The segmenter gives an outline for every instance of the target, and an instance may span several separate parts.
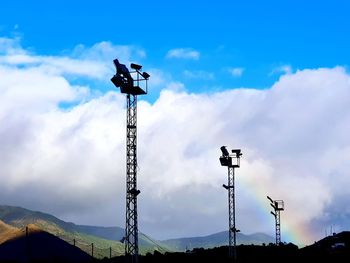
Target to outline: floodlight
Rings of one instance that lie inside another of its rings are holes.
[[[283,200],[276,200],[275,203],[276,208],[281,211],[285,210],[284,209],[284,204]]]
[[[237,157],[240,157],[242,155],[241,150],[242,149],[234,149],[233,148],[232,153],[235,153]]]
[[[269,200],[270,200],[271,203],[273,203],[272,197],[271,199],[268,195],[267,198]]]
[[[232,164],[232,158],[226,157],[220,157],[219,159],[222,166],[231,166]]]
[[[226,146],[224,146],[220,147],[220,148],[222,152],[223,156],[228,157],[229,156],[229,152],[227,151]]]
[[[116,87],[121,87],[124,83],[123,78],[118,75],[114,75],[111,79],[111,80]]]
[[[132,78],[128,69],[124,64],[119,63],[118,59],[114,59],[113,62],[116,68],[116,72],[115,76],[113,76],[111,80],[115,86],[123,88],[122,93],[125,93],[126,89],[133,87],[133,78]]]
[[[122,64],[117,60],[119,59],[117,59],[113,60],[113,61],[116,68],[117,74],[122,75],[125,77],[127,77],[127,75],[130,75],[129,71],[125,65],[126,64]]]
[[[144,78],[145,79],[147,80],[150,76],[147,72],[143,72],[142,75]]]
[[[114,59],[113,62],[116,68],[116,70],[117,70],[120,64],[118,59]]]
[[[134,63],[131,63],[130,66],[131,68],[137,70],[141,70],[142,66]]]
[[[117,70],[117,74],[121,75],[125,78],[126,78],[128,84],[132,86],[133,84],[133,79],[128,69],[124,64],[120,64],[119,68]]]

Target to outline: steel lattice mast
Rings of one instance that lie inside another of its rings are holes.
[[[234,168],[240,167],[240,157],[242,154],[240,149],[236,149],[232,150],[233,155],[230,155],[225,146],[223,146],[220,148],[222,152],[222,156],[220,157],[220,161],[222,166],[228,166],[228,185],[223,184],[223,187],[228,191],[229,225],[229,245],[228,250],[229,257],[233,257],[235,261],[237,257],[236,248],[236,233],[240,231],[236,228],[235,215],[235,197],[234,172]],[[235,159],[235,163],[233,163],[233,159]]]
[[[116,58],[114,62],[116,69],[116,73],[111,80],[115,85],[116,87],[120,87],[122,93],[126,93],[127,105],[126,136],[126,222],[125,235],[123,239],[125,243],[125,255],[128,261],[133,263],[137,263],[139,251],[138,246],[138,225],[137,202],[137,197],[141,191],[137,189],[137,96],[147,94],[147,81],[150,76],[147,72],[140,72],[142,66],[131,63],[131,67],[134,71],[129,71],[125,65],[120,63]],[[140,81],[145,81],[145,90],[140,87]],[[136,80],[131,76],[136,74]]]
[[[275,224],[276,240],[276,245],[280,245],[281,243],[281,230],[280,211],[283,211],[284,209],[284,201],[282,200],[273,200],[268,196],[266,197],[269,199],[271,207],[273,207],[274,211],[274,212],[271,211],[270,213],[274,216],[275,220]]]
[[[234,168],[232,167],[228,167],[228,184],[227,188],[228,192],[228,196],[229,216],[229,257],[233,257],[236,253],[235,249],[236,247],[236,231],[233,231],[236,229],[235,224],[235,198],[234,177]]]
[[[276,210],[276,218],[275,223],[276,239],[276,243],[278,246],[281,242],[281,233],[280,216],[280,210]]]
[[[125,241],[125,255],[138,255],[138,235],[137,196],[140,192],[137,188],[137,96],[129,94],[127,96],[127,124],[126,151],[126,218]]]

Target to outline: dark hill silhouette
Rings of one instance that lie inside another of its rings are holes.
[[[148,254],[140,258],[140,263],[179,263],[177,262],[186,263],[200,263],[205,262],[214,263],[218,262],[223,263],[230,263],[235,262],[233,258],[228,257],[228,246],[220,246],[222,247],[210,248],[211,249],[197,248],[185,253],[181,252],[177,252],[161,254],[156,252],[152,254]],[[292,244],[285,244],[281,246],[269,245],[270,246],[242,245],[237,246],[237,262],[241,263],[262,262],[276,263],[295,262],[304,262],[299,260],[298,247]],[[108,262],[118,263],[125,262],[123,257],[120,257]]]
[[[343,232],[336,235],[336,237],[329,237],[324,240],[321,240],[313,245],[300,249],[295,245],[291,243],[287,244],[282,243],[279,247],[273,244],[265,245],[241,245],[237,246],[237,262],[241,263],[260,262],[278,263],[293,262],[324,262],[341,263],[350,262],[350,251],[348,246],[349,234]],[[197,248],[187,252],[188,253],[178,252],[160,254],[156,252],[152,254],[148,254],[140,257],[140,263],[164,263],[162,262],[173,263],[177,262],[186,263],[216,262],[225,263],[234,262],[233,258],[228,257],[228,246],[223,246],[209,249]],[[106,262],[120,263],[125,261],[125,257],[118,257],[110,261],[107,260]],[[338,241],[344,241],[345,246],[333,246],[335,245],[344,243]]]
[[[319,260],[323,262],[327,261],[332,262],[350,262],[350,231],[344,231],[337,234],[335,233],[320,240],[311,245],[305,247],[300,249],[300,253],[303,258],[310,259]]]
[[[11,238],[2,244],[0,246],[0,261],[4,262],[8,261],[15,262],[72,262],[91,262],[92,258],[87,254],[78,248],[71,245],[51,234],[44,231],[33,225],[28,225],[28,228],[18,229],[16,234]]]
[[[192,237],[166,240],[160,241],[174,251],[183,251],[190,250],[194,248],[211,248],[228,245],[228,231],[221,232],[210,235],[199,237]],[[242,233],[237,233],[237,244],[244,244],[248,245],[252,244],[257,245],[273,243],[274,242],[274,238],[268,235],[261,233],[257,233],[249,235],[246,235]]]

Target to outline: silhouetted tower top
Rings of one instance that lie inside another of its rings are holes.
[[[147,82],[150,76],[147,72],[141,72],[142,66],[137,64],[131,63],[130,67],[135,71],[131,71],[123,64],[119,63],[118,59],[114,59],[113,62],[116,68],[116,74],[110,79],[116,87],[120,87],[121,93],[132,95],[144,95],[148,93],[148,89]],[[145,81],[145,89],[140,87],[140,82]],[[131,76],[136,74],[136,79]]]
[[[127,94],[127,102],[126,148],[126,222],[125,235],[122,240],[125,242],[125,254],[128,262],[137,263],[139,250],[138,245],[138,225],[137,202],[137,196],[141,193],[137,188],[137,95],[146,95],[148,91],[147,82],[150,75],[145,72],[141,72],[142,66],[131,62],[130,66],[134,71],[130,71],[124,64],[119,63],[118,58],[113,61],[116,68],[116,74],[111,79],[111,80],[115,86],[120,88],[121,93]],[[139,85],[144,82],[144,89]]]
[[[231,150],[232,152],[232,154],[230,155],[225,145],[220,147],[222,154],[222,155],[219,159],[222,166],[232,167],[235,168],[239,168],[240,166],[240,157],[242,156],[241,149],[235,149]]]

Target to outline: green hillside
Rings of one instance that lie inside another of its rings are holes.
[[[9,206],[4,206],[0,206],[0,219],[7,224],[15,227],[22,228],[30,224],[35,225],[41,229],[50,233],[62,239],[71,244],[74,244],[86,252],[91,254],[94,249],[94,256],[100,258],[112,256],[116,256],[124,254],[124,245],[119,241],[124,234],[124,229],[117,227],[102,227],[77,225],[63,221],[52,215],[19,207]],[[140,253],[143,254],[157,250],[161,252],[169,251],[154,240],[140,233],[139,243],[140,245]]]
[[[117,227],[102,227],[92,226],[80,225],[76,225],[75,229],[79,232],[84,233],[102,238],[112,240],[118,241],[122,239],[125,233],[123,228]],[[140,250],[141,254],[145,254],[148,252],[158,251],[162,253],[169,251],[172,251],[159,241],[156,240],[142,233],[139,233],[139,242]]]
[[[106,227],[77,225],[73,223],[69,223],[59,219],[49,214],[33,211],[19,207],[7,206],[0,206],[0,219],[9,225],[22,228],[29,224],[33,224],[37,226],[41,229],[57,236],[71,244],[75,244],[88,253],[94,249],[94,256],[99,258],[104,257],[109,257],[110,253],[115,256],[124,254],[124,245],[120,241],[124,235],[124,229],[119,227]],[[161,241],[156,240],[142,233],[139,233],[139,250],[142,255],[148,252],[158,251],[162,253],[169,251],[185,251],[186,249],[201,248],[210,248],[224,246],[228,245],[228,233],[225,231],[206,236],[172,239]],[[250,235],[245,235],[239,232],[237,235],[237,244],[253,244],[257,245],[274,243],[274,238],[268,235],[262,233],[258,233]]]

